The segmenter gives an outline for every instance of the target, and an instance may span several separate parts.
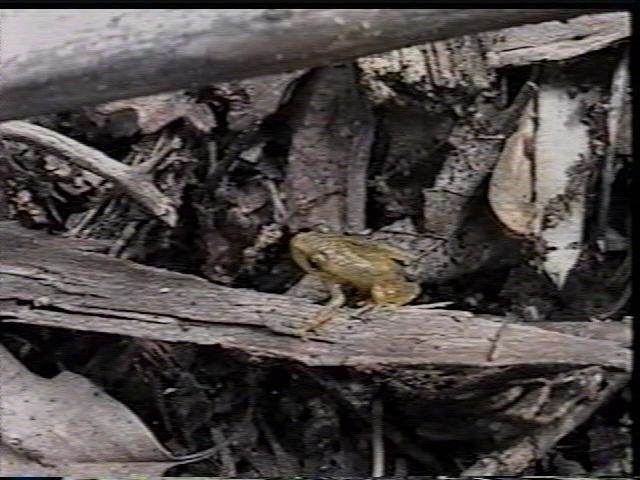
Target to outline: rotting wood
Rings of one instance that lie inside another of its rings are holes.
[[[82,106],[185,88],[195,85],[246,78],[333,63],[416,44],[523,24],[565,19],[604,10],[576,9],[342,9],[274,9],[198,10],[177,9],[173,10],[138,10],[84,11],[81,18],[77,13],[35,10],[7,10],[3,12],[0,65],[3,74],[0,121],[76,109]]]
[[[418,306],[403,308],[391,314],[373,313],[366,323],[338,318],[322,332],[323,341],[304,342],[290,333],[305,324],[320,307],[297,298],[218,286],[199,278],[140,265],[87,251],[93,247],[91,242],[50,236],[42,232],[26,230],[11,222],[1,222],[0,230],[0,320],[119,334],[167,341],[219,346],[255,357],[287,360],[310,366],[351,366],[372,368],[447,365],[474,366],[482,368],[530,365],[542,365],[566,367],[592,365],[624,371],[630,370],[631,356],[629,349],[618,348],[610,342],[585,339],[520,324],[511,324],[500,334],[500,353],[493,362],[487,361],[487,354],[500,323],[459,311],[425,309]]]
[[[631,16],[629,12],[612,12],[602,14],[577,17],[564,22],[546,22],[542,24],[508,28],[501,31],[487,55],[488,64],[494,68],[529,65],[536,62],[549,61],[558,61],[576,57],[597,50],[608,47],[631,36]]]
[[[284,192],[287,199],[288,225],[294,231],[315,226],[322,223],[337,232],[345,231],[360,232],[365,228],[366,180],[369,156],[374,134],[374,118],[368,104],[358,91],[354,68],[350,66],[320,68],[312,71],[292,94],[289,124],[292,134]]]
[[[565,414],[555,422],[534,429],[527,435],[519,438],[508,447],[480,458],[471,466],[466,469],[460,475],[464,477],[471,477],[503,475],[518,475],[535,461],[540,459],[562,438],[587,420],[598,407],[605,403],[626,384],[627,379],[623,377],[611,378],[601,390],[579,401],[569,398],[570,405]]]
[[[357,63],[362,71],[362,83],[370,98],[376,104],[388,102],[400,104],[406,101],[401,92],[393,88],[399,84],[422,93],[461,88],[467,93],[490,89],[497,76],[496,70],[505,67],[527,66],[538,63],[567,60],[615,45],[630,38],[631,32],[631,16],[629,12],[613,12],[581,16],[565,21],[553,21],[494,30],[473,35],[456,36],[449,39],[422,44],[358,58]]]

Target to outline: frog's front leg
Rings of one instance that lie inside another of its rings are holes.
[[[300,336],[303,340],[308,340],[308,335],[312,332],[317,332],[318,328],[332,320],[336,316],[338,309],[345,305],[346,298],[339,283],[330,283],[329,286],[331,297],[329,301],[312,319],[306,326],[301,329]]]

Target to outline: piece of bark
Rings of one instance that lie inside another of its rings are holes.
[[[354,68],[350,65],[333,67],[326,67],[315,70],[306,77],[292,95],[289,122],[292,134],[287,173],[284,184],[284,193],[287,200],[288,225],[294,231],[322,224],[337,232],[345,231],[358,232],[365,228],[365,213],[367,168],[374,131],[374,119],[369,106],[358,90]]]
[[[87,11],[82,13],[35,10],[8,10],[3,13],[1,70],[3,74],[0,120],[11,119],[75,109],[86,105],[180,89],[220,81],[226,81],[333,63],[393,49],[440,39],[530,23],[565,19],[593,12],[588,9],[528,9],[424,9],[420,10],[380,9],[243,9],[197,10],[177,9],[173,10],[133,10]]]
[[[570,19],[564,22],[558,21],[546,22],[541,24],[507,28],[500,31],[487,55],[488,64],[495,68],[529,65],[533,63],[547,61],[558,61],[576,57],[593,51],[605,48],[630,37],[631,33],[631,16],[629,12],[613,12],[594,15],[587,15]]]
[[[209,133],[216,125],[213,114],[207,105],[196,103],[195,99],[186,95],[184,91],[179,91],[115,101],[100,105],[95,109],[97,113],[107,116],[106,121],[110,132],[115,138],[131,136],[140,131],[144,134],[155,133],[175,121],[181,119],[189,123],[191,127],[203,134]]]
[[[411,252],[415,258],[404,270],[412,278],[428,284],[441,284],[478,271],[484,268],[490,270],[512,268],[522,261],[517,242],[506,235],[494,219],[481,207],[472,209],[456,234],[449,238],[428,233],[419,232],[412,221],[406,217],[369,235],[370,239],[383,242]]]
[[[273,75],[268,75],[237,81],[217,83],[213,86],[214,90],[226,97],[230,98],[228,112],[226,118],[228,128],[233,131],[238,132],[249,130],[256,130],[266,117],[276,112],[286,95],[287,90],[291,84],[305,72],[301,70]]]
[[[44,233],[24,229],[11,222],[3,222],[0,227],[0,320],[127,335],[167,341],[183,341],[241,351],[250,357],[286,360],[310,366],[349,366],[374,370],[395,366],[409,368],[444,365],[472,366],[489,370],[512,366],[534,366],[565,369],[574,366],[596,365],[620,371],[630,371],[631,354],[629,350],[615,347],[609,342],[585,339],[522,325],[508,325],[500,334],[498,355],[491,361],[487,357],[501,324],[465,312],[423,309],[419,306],[406,307],[391,314],[371,314],[365,325],[356,319],[346,320],[343,313],[322,331],[322,341],[304,342],[290,334],[307,323],[320,308],[302,300],[284,296],[216,286],[200,278],[152,268],[89,252],[92,242],[50,236]]]
[[[492,32],[465,36],[456,36],[451,39],[428,43],[359,58],[356,62],[362,73],[361,82],[373,104],[393,104],[402,106],[407,104],[408,96],[397,87],[403,86],[414,94],[422,94],[431,99],[447,91],[460,89],[465,91],[467,96],[475,92],[489,89],[496,77],[495,69],[487,63],[485,55],[490,49],[491,39],[499,33]],[[429,104],[421,104],[423,109],[429,109]]]

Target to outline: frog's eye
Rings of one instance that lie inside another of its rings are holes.
[[[324,263],[326,263],[326,262],[328,258],[326,254],[318,252],[311,255],[308,260],[310,265],[315,268],[321,268]]]

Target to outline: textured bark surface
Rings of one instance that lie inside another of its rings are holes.
[[[324,9],[287,9],[177,10],[112,10],[108,12],[90,11],[80,16],[73,12],[11,10],[3,12],[0,63],[3,74],[0,119],[12,119],[73,109],[112,100],[174,90],[200,84],[233,80],[328,64],[433,40],[524,24],[565,19],[592,12],[592,10],[444,9],[403,10],[389,9],[336,10]]]
[[[631,16],[629,12],[613,12],[598,15],[586,16],[571,19],[565,22],[548,22],[538,25],[530,25],[523,27],[514,27],[502,30],[487,56],[488,63],[495,68],[501,67],[529,65],[534,62],[564,60],[607,47],[631,35]]]
[[[355,71],[352,65],[317,69],[310,73],[294,93],[291,100],[293,105],[288,122],[292,132],[284,190],[287,201],[289,227],[295,231],[321,224],[328,226],[334,231],[360,232],[365,228],[365,214],[367,170],[374,133],[374,119],[370,107],[358,89]]]
[[[595,365],[624,370],[630,369],[630,351],[607,342],[585,339],[522,325],[510,325],[501,330],[493,362],[488,357],[500,326],[498,322],[476,317],[467,312],[423,309],[410,306],[392,314],[376,314],[368,321],[336,319],[321,332],[323,341],[304,342],[290,334],[306,323],[319,308],[299,299],[216,286],[196,277],[155,269],[83,250],[89,244],[75,240],[52,237],[40,232],[26,230],[11,223],[2,223],[0,231],[0,303],[3,320],[135,336],[168,341],[185,341],[200,344],[218,345],[228,349],[240,350],[251,356],[278,358],[316,366],[355,366],[359,367],[451,365],[486,367],[540,365],[569,367]]]

